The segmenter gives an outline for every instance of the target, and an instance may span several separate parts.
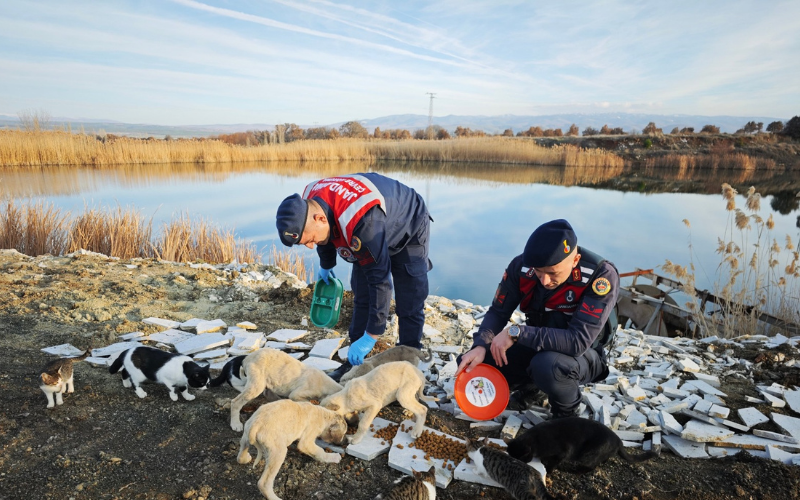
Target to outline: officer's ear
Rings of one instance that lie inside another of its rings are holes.
[[[578,266],[579,262],[580,262],[581,256],[577,251],[575,254],[575,257],[573,263],[573,268]]]
[[[322,212],[317,212],[319,213],[315,213],[312,217],[312,220],[321,224],[327,224],[328,222],[326,215]]]

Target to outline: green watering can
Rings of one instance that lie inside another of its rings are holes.
[[[329,277],[329,283],[326,284],[324,280],[320,279],[315,283],[314,290],[310,312],[310,319],[315,326],[323,328],[332,328],[338,322],[343,294],[343,286],[340,280],[334,277]]]

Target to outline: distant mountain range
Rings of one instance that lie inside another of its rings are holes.
[[[741,128],[749,121],[763,122],[765,128],[772,121],[787,121],[789,117],[780,118],[757,116],[736,116],[666,115],[619,113],[597,113],[593,114],[563,114],[524,116],[518,115],[497,115],[493,116],[471,115],[433,116],[433,123],[452,132],[459,126],[494,134],[501,133],[510,127],[515,134],[532,126],[539,126],[543,128],[561,128],[565,133],[573,122],[582,132],[587,126],[598,129],[607,124],[610,128],[620,127],[627,132],[642,130],[649,122],[653,122],[667,134],[675,127],[694,127],[697,132],[706,124],[718,126],[722,132],[732,133]],[[109,133],[139,137],[163,137],[167,135],[174,137],[204,137],[221,134],[251,130],[272,130],[276,124],[218,124],[173,126],[125,123],[111,120],[76,119],[58,117],[50,119],[53,126],[68,126],[74,131],[82,130],[93,133]],[[404,114],[356,120],[371,132],[377,127],[384,129],[406,129],[412,132],[427,127],[429,116],[416,114]],[[16,116],[0,115],[0,128],[17,128],[21,124]],[[345,122],[328,124],[327,127],[338,127]],[[297,124],[307,129],[309,125]]]

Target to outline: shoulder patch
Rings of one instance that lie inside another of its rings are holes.
[[[577,267],[573,269],[572,274],[572,280],[575,281],[581,281],[581,270]]]
[[[608,279],[603,277],[601,277],[594,280],[592,284],[592,289],[597,295],[602,296],[608,294],[611,290],[611,285]]]
[[[602,314],[605,310],[606,304],[598,300],[587,297],[580,305],[579,309],[575,313],[576,316],[590,324],[595,325],[599,325]]]
[[[361,249],[362,244],[360,239],[356,236],[353,236],[351,241],[350,243],[350,247],[353,251],[354,252],[359,252]]]

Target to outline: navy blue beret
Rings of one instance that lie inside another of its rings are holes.
[[[290,247],[295,244],[299,243],[303,233],[307,218],[308,210],[308,203],[298,194],[293,194],[282,201],[278,208],[276,218],[276,224],[279,236],[283,244]]]
[[[523,253],[523,265],[527,267],[541,268],[555,265],[563,261],[577,246],[577,237],[569,223],[563,219],[559,219],[542,224],[532,233],[528,240]]]

